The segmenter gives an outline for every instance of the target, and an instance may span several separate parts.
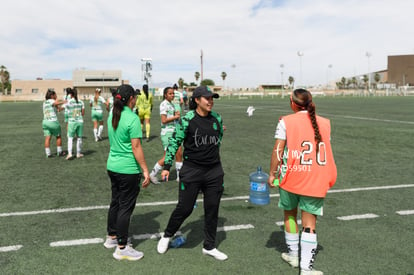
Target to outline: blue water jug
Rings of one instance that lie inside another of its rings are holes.
[[[170,243],[169,246],[172,248],[178,248],[182,246],[186,241],[186,240],[185,236],[181,235],[176,236]]]
[[[263,172],[261,166],[257,166],[257,171],[250,174],[250,192],[249,201],[254,204],[261,205],[265,205],[270,203],[270,199],[269,188],[267,182],[269,175]]]

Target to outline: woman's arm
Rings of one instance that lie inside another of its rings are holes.
[[[278,168],[282,162],[282,160],[284,149],[286,142],[285,140],[276,139],[271,156],[271,159],[269,172],[268,185],[272,188],[276,187],[275,186],[273,182],[276,178],[276,173],[278,172]]]
[[[144,188],[148,186],[150,182],[148,167],[147,166],[142,148],[140,139],[136,138],[132,138],[131,140],[132,150],[134,155],[142,170],[143,176],[144,178],[142,183],[142,187]]]

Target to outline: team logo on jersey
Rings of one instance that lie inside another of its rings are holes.
[[[219,129],[218,128],[216,123],[213,123],[213,129],[215,130]]]

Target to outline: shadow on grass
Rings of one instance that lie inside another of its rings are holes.
[[[284,227],[282,226],[280,227],[281,231],[276,231],[272,232],[266,244],[267,249],[268,248],[273,248],[273,247],[280,253],[288,251],[285,239]],[[323,246],[318,244],[316,254],[323,250]]]
[[[201,217],[197,220],[186,224],[179,229],[186,237],[187,241],[183,248],[193,248],[204,242],[204,216],[199,216]],[[221,242],[226,239],[226,231],[218,231],[216,237],[216,247],[218,247]],[[223,227],[225,223],[226,219],[219,216],[218,221],[218,227]]]
[[[151,211],[153,212],[149,212],[141,214],[134,214],[132,215],[129,229],[129,235],[135,235],[152,233],[159,232],[160,226],[159,222],[155,219],[163,212],[159,211]],[[134,245],[136,245],[141,242],[146,241],[144,240],[133,240]]]

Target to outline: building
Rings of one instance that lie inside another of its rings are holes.
[[[74,70],[72,76],[72,80],[50,79],[37,78],[36,80],[12,80],[11,83],[12,91],[7,95],[0,95],[0,101],[41,101],[45,99],[45,96],[48,89],[54,90],[57,94],[58,98],[62,99],[66,94],[66,87],[72,87],[77,88],[79,99],[85,99],[90,97],[93,95],[96,88],[101,88],[102,94],[105,98],[110,96],[110,89],[115,88],[124,83],[128,85],[129,81],[122,79],[122,70]]]
[[[399,86],[414,86],[414,55],[396,55],[394,56],[388,56],[388,83],[393,83]]]

